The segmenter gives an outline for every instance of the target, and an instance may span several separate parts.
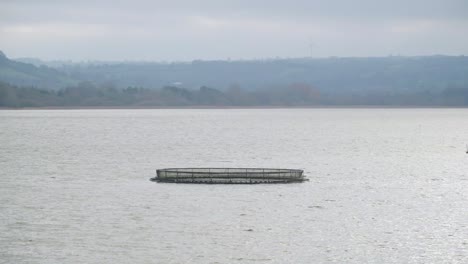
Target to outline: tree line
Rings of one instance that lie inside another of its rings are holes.
[[[288,85],[272,87],[253,91],[243,89],[234,84],[224,91],[202,85],[199,89],[191,89],[175,86],[164,86],[158,89],[153,89],[138,87],[119,88],[110,83],[97,84],[90,82],[84,82],[58,90],[47,90],[29,86],[16,86],[0,81],[0,107],[22,108],[27,107],[198,107],[253,107],[257,106],[272,107],[344,106],[468,106],[468,87],[447,87],[440,92],[426,91],[407,92],[375,91],[354,93],[350,92],[337,94],[319,90],[305,83],[293,83]]]

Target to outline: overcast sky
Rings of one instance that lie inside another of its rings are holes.
[[[128,1],[60,0],[0,0],[0,49],[10,57],[34,57],[49,60],[57,59],[88,60],[155,60],[177,61],[199,59],[245,59],[287,57],[371,56],[444,54],[451,55],[468,55],[468,0],[258,0],[195,0],[191,1],[175,0],[132,0]]]

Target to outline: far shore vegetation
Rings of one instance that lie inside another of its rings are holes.
[[[306,84],[296,83],[285,87],[248,91],[235,87],[222,91],[209,87],[203,86],[198,89],[189,89],[172,86],[167,86],[157,89],[138,87],[117,88],[111,84],[97,85],[90,82],[84,82],[58,90],[48,90],[25,86],[17,86],[6,83],[0,81],[0,107],[6,108],[63,107],[117,107],[143,108],[160,107],[298,107],[331,106],[409,106],[435,107],[439,106],[468,107],[468,88],[448,88],[438,93],[419,92],[413,93],[403,93],[375,92],[359,95],[348,93],[343,93],[330,95]]]
[[[99,62],[84,63],[62,62],[46,62],[38,60],[12,60],[0,51],[0,108],[139,108],[208,107],[330,107],[336,106],[429,107],[468,107],[468,57],[462,56],[383,57],[377,58],[304,58],[238,61],[201,61],[165,63],[151,62],[117,62],[113,63]]]

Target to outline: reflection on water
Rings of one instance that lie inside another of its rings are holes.
[[[468,259],[468,157],[464,152],[468,137],[467,110],[453,109],[259,109],[255,110],[98,110],[0,111],[0,258],[8,263],[320,263],[328,262],[349,263],[466,263]],[[170,167],[275,167],[304,169],[310,181],[302,184],[272,185],[222,185],[158,184],[149,181],[157,168]]]

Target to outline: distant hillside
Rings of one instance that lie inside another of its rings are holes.
[[[167,85],[176,85],[187,88],[197,89],[202,86],[207,86],[222,90],[235,86],[247,90],[269,89],[288,86],[295,83],[301,83],[313,86],[323,92],[332,94],[343,93],[363,94],[371,92],[417,92],[421,91],[438,92],[450,87],[468,87],[468,57],[462,56],[426,56],[424,57],[397,57],[363,58],[283,59],[271,60],[233,61],[196,61],[189,63],[130,63],[126,62],[109,64],[68,64],[56,69],[65,72],[74,78],[101,83],[110,82],[121,88],[132,86],[151,88],[157,88]]]
[[[448,88],[468,88],[468,57],[462,56],[382,57],[358,58],[324,58],[318,59],[308,58],[238,61],[202,61],[165,63],[151,62],[83,62],[75,63],[68,61],[49,62],[31,58],[20,59],[40,66],[9,60],[1,52],[0,59],[0,81],[22,86],[27,85],[56,90],[81,81],[87,81],[97,84],[111,84],[117,88],[138,87],[153,89],[169,86],[174,86],[192,89],[206,86],[225,91],[234,87],[249,91],[276,89],[287,87],[298,83],[313,87],[323,94],[334,95],[340,94],[363,95],[371,93],[395,93],[399,94],[421,92],[438,93]]]
[[[57,70],[46,66],[42,66],[38,67],[31,64],[16,61],[8,59],[3,52],[0,51],[0,81],[22,86],[31,86],[39,88],[55,90],[62,88],[69,85],[74,85],[78,81]]]

